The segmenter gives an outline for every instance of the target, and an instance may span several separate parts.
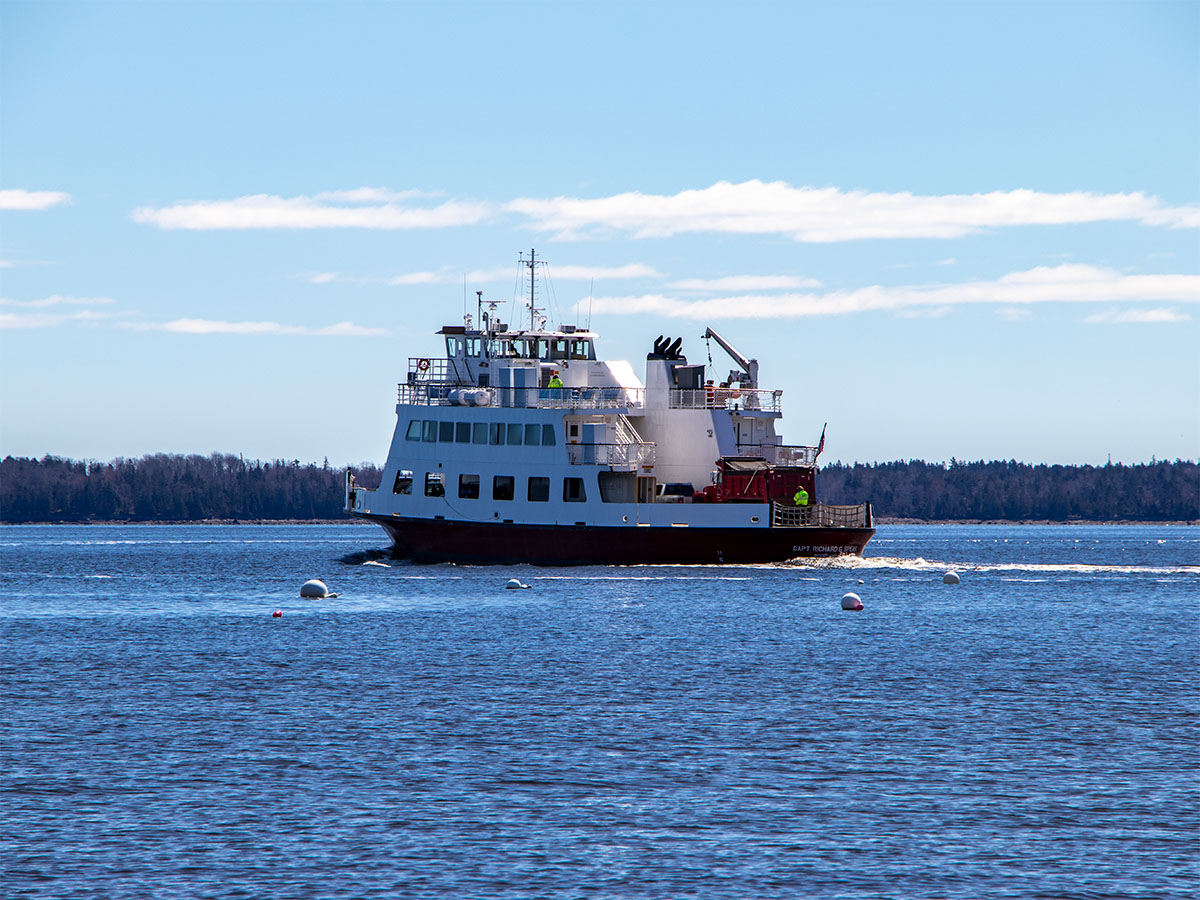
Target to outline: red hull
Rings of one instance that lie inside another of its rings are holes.
[[[778,562],[797,557],[859,555],[874,533],[874,528],[741,528],[617,527],[483,523],[374,516],[362,516],[385,527],[393,541],[393,556],[421,562],[446,562],[480,564],[593,565],[763,563]]]

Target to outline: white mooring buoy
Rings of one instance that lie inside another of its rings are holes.
[[[324,582],[318,579],[312,579],[301,585],[300,594],[301,598],[320,599],[336,598],[338,594],[330,592]]]
[[[857,593],[849,592],[842,597],[841,606],[843,610],[850,610],[859,611],[864,609],[861,599]]]
[[[530,585],[524,584],[517,579],[513,578],[508,581],[505,585],[506,589],[525,589],[530,588]]]
[[[951,571],[944,574],[943,579],[943,584],[960,584],[960,577],[955,572]]]

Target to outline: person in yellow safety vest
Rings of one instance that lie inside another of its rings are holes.
[[[548,386],[551,389],[560,389],[564,387],[564,385],[559,376],[558,371],[553,371]]]
[[[794,495],[794,501],[796,506],[807,506],[809,501],[809,493],[801,486]]]

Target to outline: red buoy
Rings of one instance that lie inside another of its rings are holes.
[[[282,611],[280,610],[276,610],[272,613],[272,617],[277,618],[283,617],[282,616]]]

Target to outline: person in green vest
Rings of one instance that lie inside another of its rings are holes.
[[[798,489],[794,496],[794,502],[796,506],[803,507],[807,506],[809,501],[809,494],[801,485]]]
[[[557,370],[554,370],[547,386],[551,389],[560,389],[564,387],[564,385]]]

